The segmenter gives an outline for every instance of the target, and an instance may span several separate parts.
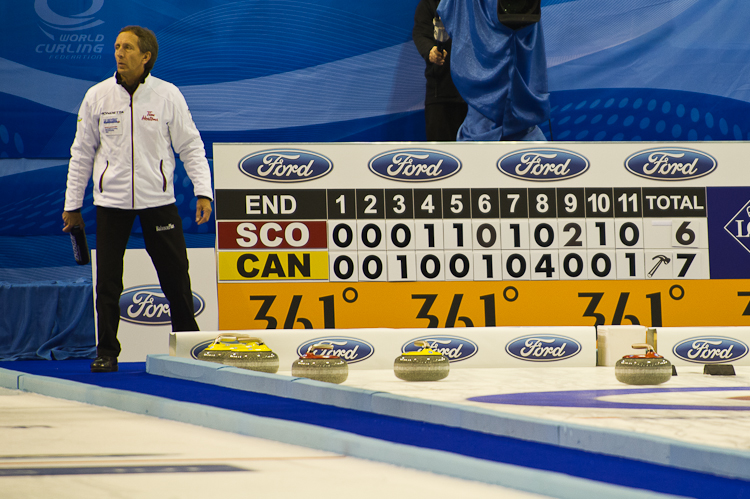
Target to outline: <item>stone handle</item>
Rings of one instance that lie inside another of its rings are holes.
[[[631,347],[635,349],[646,349],[648,353],[652,352],[656,353],[655,352],[654,348],[650,345],[645,343],[639,343],[635,344],[632,344]]]

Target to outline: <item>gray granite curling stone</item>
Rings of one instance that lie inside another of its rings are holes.
[[[279,358],[261,339],[253,337],[238,337],[238,343],[232,346],[229,353],[223,360],[223,364],[255,371],[270,373],[276,373],[279,368]]]
[[[427,342],[423,341],[414,341],[416,346],[421,347],[419,351],[411,352],[405,352],[394,360],[394,374],[400,379],[407,381],[435,381],[443,379],[448,376],[450,369],[450,363],[448,358],[430,348]]]
[[[305,378],[338,384],[344,382],[348,377],[348,366],[345,360],[335,355],[318,355],[314,353],[317,350],[332,350],[333,346],[329,344],[316,344],[311,346],[306,354],[302,356],[292,364],[292,376]]]
[[[638,355],[628,355],[617,361],[615,368],[615,375],[618,381],[632,385],[654,385],[663,383],[671,379],[672,375],[672,365],[667,359],[656,353],[652,346],[647,344],[635,344],[631,347],[638,349],[646,349],[647,353]]]
[[[228,356],[231,351],[231,345],[237,342],[237,336],[235,335],[220,334],[213,343],[200,352],[197,357],[200,360],[219,363],[223,363],[225,358]]]

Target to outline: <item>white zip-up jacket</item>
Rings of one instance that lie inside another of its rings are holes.
[[[140,209],[164,206],[175,202],[174,185],[175,158],[172,149],[177,152],[194,187],[194,194],[212,199],[211,177],[203,143],[181,92],[172,84],[149,75],[137,88],[132,97],[125,88],[117,83],[116,75],[88,89],[79,111],[76,135],[71,150],[64,210],[72,211],[82,207],[85,188],[93,174],[94,190],[94,205],[122,209]]]

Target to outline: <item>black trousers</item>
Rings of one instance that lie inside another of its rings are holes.
[[[438,103],[430,103],[425,105],[426,140],[430,141],[455,141],[457,136],[458,131],[466,116],[468,108],[467,104],[462,102],[442,102]]]
[[[141,210],[125,210],[97,207],[96,253],[97,267],[96,302],[98,334],[97,354],[101,356],[118,356],[121,350],[117,335],[120,318],[119,300],[123,290],[123,260],[126,247],[136,216],[140,218],[146,249],[156,269],[161,288],[170,304],[170,313],[173,331],[195,331],[199,329],[195,319],[192,293],[188,270],[189,266],[181,219],[176,206],[171,205]]]

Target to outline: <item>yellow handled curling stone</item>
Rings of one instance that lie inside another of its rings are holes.
[[[271,373],[276,373],[279,368],[279,358],[261,339],[241,334],[220,334],[216,340],[198,355],[198,359],[219,363],[230,366],[256,371]]]
[[[240,368],[256,371],[270,373],[276,373],[279,368],[279,358],[260,338],[252,337],[242,337],[238,336],[238,344],[234,345],[230,348],[230,352],[224,360],[224,364]]]
[[[214,342],[199,353],[197,357],[200,360],[219,363],[223,363],[223,361],[229,354],[232,344],[236,343],[237,339],[237,335],[221,334],[214,340]]]
[[[394,374],[400,379],[407,381],[435,381],[443,379],[448,376],[450,369],[450,364],[449,359],[440,353],[435,351],[430,348],[428,343],[424,341],[414,341],[415,346],[421,347],[419,351],[411,352],[405,352],[394,360]]]

